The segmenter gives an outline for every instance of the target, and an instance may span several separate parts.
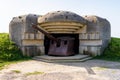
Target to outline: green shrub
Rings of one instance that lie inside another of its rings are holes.
[[[9,35],[10,34],[4,33],[0,33],[0,60],[7,61],[19,60],[25,58],[22,54],[22,53],[17,46],[13,45],[14,44],[11,40],[10,42]]]

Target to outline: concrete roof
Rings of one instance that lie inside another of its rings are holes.
[[[52,22],[60,22],[58,21],[65,22],[75,22],[86,23],[86,20],[82,17],[75,13],[68,11],[53,11],[55,12],[50,12],[41,17],[39,17],[38,22],[39,23]]]

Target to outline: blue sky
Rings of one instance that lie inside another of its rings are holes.
[[[120,24],[120,0],[0,0],[0,18],[1,24],[0,32],[9,32],[9,23],[15,15],[16,16],[32,13],[35,14],[43,15],[48,12],[50,11],[63,10],[71,11],[76,13],[82,16],[83,15],[96,15],[108,19],[111,24],[111,35],[114,37],[120,37],[120,28],[119,30]]]

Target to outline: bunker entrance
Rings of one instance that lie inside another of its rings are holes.
[[[69,43],[72,47],[73,48],[73,52],[74,54],[72,55],[80,53],[79,52],[79,34],[50,34],[56,38],[60,38],[64,41],[62,41],[62,48],[63,46],[63,45],[67,45]],[[55,41],[50,40],[47,36],[45,36],[44,40],[45,52],[45,53],[47,56],[49,51],[50,53],[49,49],[51,48],[50,45],[55,43],[53,42]],[[57,44],[56,47],[60,47],[61,45],[61,44]],[[69,37],[68,38],[68,39],[62,39],[65,37]],[[70,39],[75,39],[73,40],[72,41],[72,42],[69,40],[70,37]],[[70,44],[73,43],[75,44],[72,45]],[[70,48],[70,50],[71,50],[71,49]]]

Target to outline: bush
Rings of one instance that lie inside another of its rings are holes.
[[[8,61],[17,60],[24,58],[26,57],[23,57],[22,53],[17,46],[16,47],[12,41],[10,41],[9,36],[9,34],[5,33],[0,33],[0,60]]]

